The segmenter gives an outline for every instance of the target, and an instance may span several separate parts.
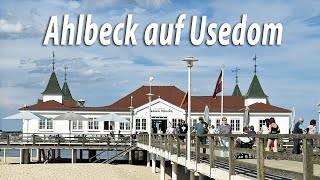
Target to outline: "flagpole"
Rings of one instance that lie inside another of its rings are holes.
[[[222,120],[223,114],[223,106],[224,100],[223,102],[224,92],[224,87],[223,89],[224,85],[224,65],[222,65],[222,75],[221,80],[222,78],[222,89],[221,93],[222,91],[221,96],[221,116],[220,120]]]

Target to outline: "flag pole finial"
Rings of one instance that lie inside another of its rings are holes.
[[[238,84],[238,72],[240,69],[236,67],[233,71],[232,69],[231,71],[236,73],[236,84]]]
[[[55,64],[54,59],[55,57],[54,50],[52,54],[53,58],[53,63],[52,61],[53,69],[53,73],[55,70]]]
[[[257,70],[257,63],[256,65],[257,58],[256,53],[253,59],[254,63],[255,61],[254,68],[254,74],[256,74]]]
[[[66,79],[67,75],[67,71],[68,67],[66,66],[64,67],[65,71],[65,75],[64,73],[65,77],[65,83],[66,81],[67,77]]]

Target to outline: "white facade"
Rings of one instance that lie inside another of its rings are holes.
[[[61,95],[43,95],[43,102],[49,101],[52,100],[56,101],[60,103],[62,103],[63,99],[63,96]]]
[[[23,120],[23,133],[33,133],[60,134],[69,135],[70,132],[72,135],[87,134],[108,134],[113,131],[116,135],[120,130],[122,134],[130,134],[130,129],[131,113],[128,108],[128,112],[120,112],[82,111],[73,111],[89,119],[97,118],[110,113],[115,113],[128,120],[129,125],[123,124],[122,129],[120,129],[120,123],[118,122],[112,123],[103,121],[99,121],[95,123],[91,123],[94,127],[90,126],[90,120],[83,121],[79,123],[71,122],[71,132],[69,129],[69,120],[47,120],[40,122],[40,120]],[[150,119],[149,103],[143,105],[134,109],[133,133],[149,132],[148,127],[152,126],[154,127],[153,132],[157,132],[162,125],[163,132],[171,124],[175,126],[180,122],[186,120],[186,114],[185,110],[170,103],[160,98],[151,101],[151,122]],[[250,121],[249,125],[254,125],[256,132],[261,128],[261,121],[267,118],[274,117],[281,130],[282,135],[288,133],[289,131],[290,112],[286,113],[250,113]],[[234,134],[242,133],[244,112],[229,113],[227,112],[223,114],[228,120],[228,124],[232,125]],[[54,118],[68,111],[30,111],[32,112],[40,114],[50,119]],[[222,116],[217,112],[211,112],[209,115],[211,122],[208,123],[216,126],[221,124],[220,117]],[[194,126],[198,121],[198,117],[204,115],[203,112],[191,112],[192,125]],[[111,123],[112,128],[109,127]]]

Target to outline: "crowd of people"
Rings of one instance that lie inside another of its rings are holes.
[[[214,125],[208,126],[207,122],[204,121],[203,117],[199,117],[198,122],[194,127],[191,127],[191,132],[199,135],[208,134],[219,134],[223,135],[232,133],[232,128],[227,122],[227,118],[225,117],[222,118],[222,124],[216,128]],[[254,130],[254,126],[244,127],[243,130],[243,134],[247,134],[251,135],[258,134],[279,134],[281,129],[276,122],[275,118],[271,117],[272,118],[265,119],[264,123],[261,127],[257,132]],[[306,128],[303,127],[304,118],[299,118],[298,122],[294,126],[292,133],[295,134],[316,134],[316,120],[312,119],[309,126]],[[175,127],[170,123],[166,131],[167,134],[181,134],[180,139],[185,143],[185,138],[188,131],[188,125],[183,121]],[[275,137],[270,137],[267,142],[265,150],[268,151],[278,152],[279,140]],[[236,139],[236,143],[239,144],[244,143],[248,144],[252,147],[255,141],[255,137],[240,137]],[[229,147],[229,141],[228,137],[222,136],[218,136],[218,138],[215,138],[215,142],[225,147]],[[293,148],[292,153],[297,154],[301,153],[300,147],[300,143],[301,139],[293,139]],[[200,135],[199,139],[201,144],[206,144],[206,137],[201,137]],[[224,152],[221,150],[221,156],[224,157]],[[203,148],[203,153],[205,153],[207,149]],[[195,142],[192,140],[193,144]]]

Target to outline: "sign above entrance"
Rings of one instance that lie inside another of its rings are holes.
[[[168,112],[172,113],[173,111],[171,109],[159,108],[158,108],[151,109],[151,112]]]

